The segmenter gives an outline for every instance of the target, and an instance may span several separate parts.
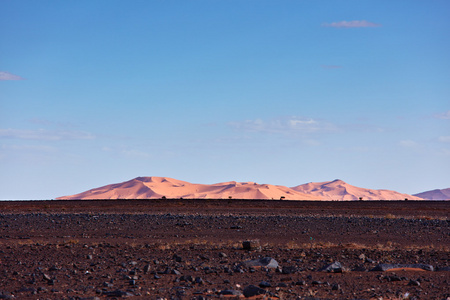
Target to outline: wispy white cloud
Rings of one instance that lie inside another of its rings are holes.
[[[3,138],[30,140],[53,141],[64,140],[90,140],[95,139],[95,136],[91,133],[79,131],[54,131],[41,129],[35,130],[9,129],[0,129],[0,139]]]
[[[381,24],[380,24],[369,22],[365,20],[356,20],[352,21],[342,21],[330,23],[323,23],[322,26],[325,27],[344,28],[355,28],[374,27],[381,27]]]
[[[442,113],[436,114],[434,116],[435,118],[440,119],[445,119],[450,120],[450,110],[447,111]]]
[[[153,157],[150,153],[136,149],[129,148],[128,146],[124,146],[114,147],[105,146],[101,148],[102,151],[110,153],[114,155],[118,155],[127,157],[128,158],[135,158],[139,159],[140,158],[145,159]]]
[[[0,80],[23,80],[25,79],[17,75],[4,71],[0,71]]]
[[[27,151],[40,152],[53,153],[57,151],[57,148],[51,146],[45,145],[2,145],[1,149],[3,150],[20,151]]]
[[[280,134],[305,134],[337,131],[337,127],[333,124],[323,121],[315,120],[311,118],[307,118],[294,116],[292,117],[283,117],[267,120],[258,119],[233,122],[228,123],[228,125],[236,129],[251,132],[271,133]]]

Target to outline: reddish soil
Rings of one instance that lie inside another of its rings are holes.
[[[332,202],[228,200],[120,200],[84,201],[0,201],[0,298],[33,299],[83,299],[131,297],[149,299],[211,299],[225,297],[226,290],[248,293],[250,285],[261,286],[266,298],[281,299],[447,299],[450,295],[449,257],[450,241],[450,201],[408,201],[380,202],[374,201]],[[279,268],[254,268],[241,265],[243,261],[269,256],[278,262]],[[386,272],[370,271],[379,264],[425,264],[433,266],[434,271],[423,271],[414,266],[397,268]],[[340,262],[344,268],[335,273],[319,270],[334,262]],[[258,240],[261,247],[254,250],[244,250],[242,241]]]

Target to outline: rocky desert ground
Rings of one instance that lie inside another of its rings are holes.
[[[153,200],[7,201],[0,202],[0,299],[116,299],[124,297],[146,299],[436,299],[450,299],[450,229],[449,225],[450,201],[353,201],[349,202],[315,201],[195,200],[151,199]]]

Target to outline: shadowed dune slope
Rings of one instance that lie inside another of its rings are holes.
[[[437,189],[420,193],[413,195],[427,200],[450,200],[450,188],[446,188],[448,189]]]

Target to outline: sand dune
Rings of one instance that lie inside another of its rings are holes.
[[[412,195],[399,193],[395,191],[387,190],[378,190],[356,187],[346,183],[341,180],[337,179],[333,181],[323,182],[313,182],[293,187],[291,188],[296,191],[320,198],[324,200],[357,200],[361,198],[364,200],[402,200],[406,199],[413,200],[423,200],[423,199]]]
[[[101,187],[89,190],[85,192],[70,196],[59,197],[58,200],[93,199],[155,199],[164,197],[169,198],[202,199],[206,198],[215,199],[226,199],[230,198],[241,199],[273,199],[278,200],[282,197],[287,200],[321,200],[316,196],[312,196],[296,191],[284,186],[278,186],[267,184],[259,184],[252,182],[237,182],[233,181],[208,185],[206,184],[195,184],[166,177],[139,177],[122,183],[108,185]]]
[[[446,188],[448,189],[437,189],[415,194],[413,195],[427,200],[450,200],[450,188]]]

